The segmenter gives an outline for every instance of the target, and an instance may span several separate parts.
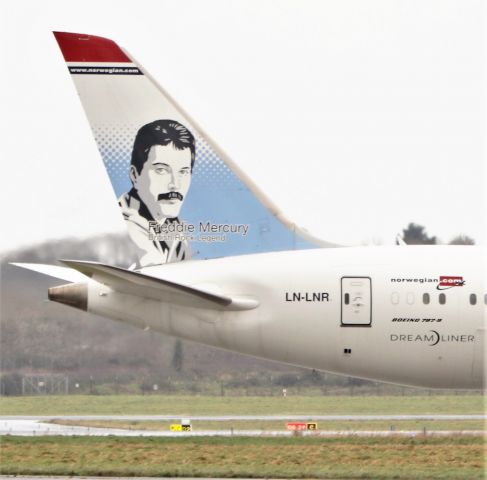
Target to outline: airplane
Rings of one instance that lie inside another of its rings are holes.
[[[60,260],[64,266],[20,263],[16,265],[70,282],[47,290],[49,300],[143,328],[224,349],[284,363],[371,380],[420,387],[462,389],[483,389],[485,375],[484,360],[487,298],[484,249],[476,246],[339,246],[316,238],[287,219],[282,213],[175,102],[128,52],[111,40],[98,36],[61,32],[54,32],[88,119],[132,241],[137,262],[123,267],[87,261]]]

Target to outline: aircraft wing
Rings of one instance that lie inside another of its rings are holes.
[[[80,271],[74,270],[70,268],[53,265],[44,264],[24,263],[19,263],[11,262],[10,264],[15,266],[29,270],[66,281],[73,282],[86,282],[86,277]]]
[[[258,300],[240,295],[223,295],[213,293],[207,290],[166,280],[138,272],[96,262],[67,260],[61,260],[68,268],[49,265],[17,263],[13,265],[73,282],[86,282],[86,276],[98,283],[118,292],[122,293],[188,307],[237,311],[255,309],[259,304]],[[50,288],[50,296],[58,289],[66,289],[66,285]]]

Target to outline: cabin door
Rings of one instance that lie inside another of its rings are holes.
[[[372,318],[372,306],[371,283],[370,277],[342,277],[341,282],[341,326],[370,326]]]

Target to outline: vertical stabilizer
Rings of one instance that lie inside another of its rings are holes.
[[[210,141],[194,123],[129,55],[110,39],[82,34],[54,32],[56,39],[61,49],[85,110],[131,237],[138,250],[139,266],[154,265],[193,258],[210,258],[251,253],[333,246],[312,237],[287,220],[256,186]]]

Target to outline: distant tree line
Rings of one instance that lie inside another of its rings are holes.
[[[430,236],[428,235],[424,226],[411,222],[402,232],[402,240],[408,245],[435,245],[439,243],[437,236]],[[451,245],[474,245],[475,241],[470,237],[463,234],[459,234],[452,239],[448,244]],[[400,244],[399,239],[395,243]]]

